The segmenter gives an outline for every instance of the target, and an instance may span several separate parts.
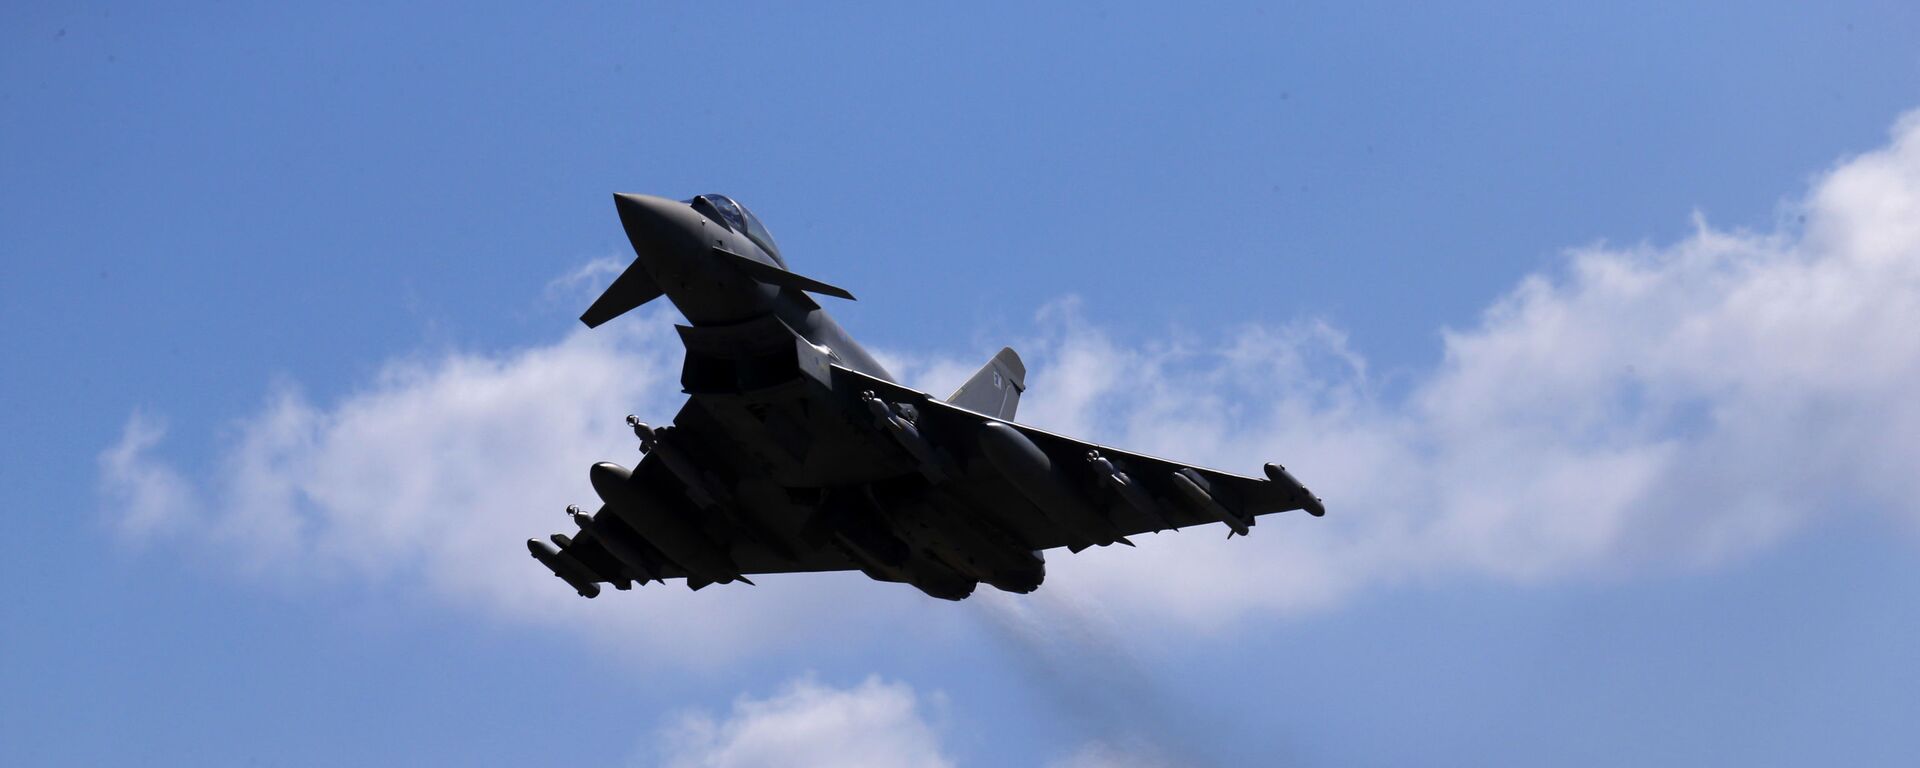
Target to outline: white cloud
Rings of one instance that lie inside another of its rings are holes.
[[[103,500],[109,511],[111,522],[125,539],[143,542],[168,531],[192,514],[198,506],[189,483],[170,467],[149,460],[145,455],[165,436],[165,425],[137,411],[129,419],[120,442],[99,456]]]
[[[544,292],[547,297],[571,299],[584,294],[589,298],[596,297],[619,275],[627,268],[631,261],[631,257],[609,256],[594,259],[585,263],[568,273],[550,281]]]
[[[1118,746],[1104,742],[1090,742],[1065,758],[1049,763],[1049,768],[1172,768],[1180,764],[1163,759],[1151,750],[1128,746]]]
[[[643,745],[644,764],[676,768],[751,768],[755,766],[827,766],[948,767],[956,764],[942,744],[941,730],[923,710],[933,708],[935,717],[944,706],[943,696],[922,697],[906,683],[871,677],[852,687],[836,688],[804,676],[787,684],[780,692],[765,698],[739,697],[724,718],[698,711],[681,713]],[[1046,763],[1049,768],[1170,768],[1184,763],[1165,757],[1162,749],[1144,741],[1121,736],[1115,741],[1091,740],[1065,756]]]
[[[797,641],[879,620],[843,606],[862,603],[883,614],[911,598],[892,589],[846,594],[866,579],[856,574],[826,574],[767,580],[760,587],[718,586],[694,594],[679,586],[638,589],[632,600],[581,601],[527,555],[522,540],[573,527],[562,513],[566,503],[595,504],[586,469],[597,460],[637,460],[636,441],[622,419],[630,412],[664,423],[678,408],[679,347],[665,309],[629,321],[573,334],[553,345],[498,355],[457,353],[391,362],[369,386],[323,408],[292,389],[279,391],[229,436],[218,466],[196,491],[155,452],[162,430],[140,413],[131,418],[121,441],[101,455],[103,496],[114,524],[132,536],[167,529],[255,579],[402,586],[495,616],[579,628],[594,640],[638,651],[625,657],[718,662],[774,637]],[[838,611],[838,622],[808,621]]]
[[[1261,457],[1283,460],[1329,501],[1330,516],[1262,527],[1250,541],[1226,543],[1207,530],[1141,539],[1141,552],[1094,551],[1061,562],[1049,584],[1088,591],[1120,607],[1211,624],[1250,611],[1291,609],[1327,602],[1370,583],[1469,575],[1528,581],[1631,568],[1704,566],[1766,546],[1804,522],[1855,508],[1880,509],[1912,520],[1920,492],[1920,353],[1920,115],[1901,120],[1888,147],[1846,161],[1819,181],[1800,207],[1805,228],[1764,234],[1724,232],[1705,226],[1672,247],[1576,250],[1564,275],[1533,275],[1487,310],[1478,327],[1445,333],[1445,360],[1403,399],[1384,400],[1340,334],[1320,325],[1245,329],[1219,345],[1123,347],[1074,319],[1070,305],[1037,346],[1045,351],[1025,413],[1035,421],[1246,471]]]
[[[921,716],[919,696],[906,684],[870,678],[855,687],[840,690],[805,678],[789,684],[783,692],[765,699],[739,698],[723,721],[701,713],[687,714],[660,735],[667,755],[663,764],[671,768],[749,768],[755,766],[872,766],[945,768],[954,764],[943,754],[936,729]]]
[[[1337,328],[1318,322],[1239,330],[1211,339],[1170,338],[1123,344],[1082,320],[1069,300],[1042,311],[1039,335],[1018,345],[1031,368],[1023,418],[1058,430],[1243,472],[1280,459],[1329,501],[1328,518],[1268,517],[1250,539],[1227,542],[1216,528],[1139,538],[1138,550],[1117,547],[1052,558],[1047,590],[1068,590],[1116,611],[1214,628],[1243,615],[1324,607],[1366,586],[1465,576],[1531,582],[1649,567],[1701,567],[1765,547],[1807,520],[1854,507],[1883,509],[1920,524],[1920,397],[1920,186],[1920,116],[1899,123],[1889,147],[1842,162],[1799,205],[1805,225],[1772,233],[1721,232],[1706,226],[1672,246],[1575,250],[1563,274],[1530,276],[1489,308],[1477,327],[1446,332],[1444,361],[1400,395],[1386,396]],[[799,627],[839,632],[892,612],[943,622],[917,593],[843,574],[767,578],[759,588],[646,589],[617,601],[580,601],[523,554],[517,540],[566,526],[558,511],[568,501],[591,502],[584,469],[594,460],[636,455],[620,417],[629,411],[662,421],[677,408],[678,347],[662,310],[541,347],[502,354],[451,354],[395,362],[370,386],[326,406],[283,391],[240,428],[218,471],[191,483],[153,454],[163,431],[136,413],[119,444],[101,454],[102,488],[114,526],[133,539],[164,530],[208,532],[190,541],[232,553],[256,573],[417,584],[428,593],[496,615],[563,623],[675,658],[721,658]],[[890,359],[911,378],[942,394],[986,357]]]

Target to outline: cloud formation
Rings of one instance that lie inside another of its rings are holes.
[[[100,454],[98,461],[102,479],[102,491],[109,504],[109,521],[124,540],[143,541],[195,515],[198,505],[191,484],[170,466],[152,459],[148,454],[166,434],[165,425],[137,410],[129,418],[119,443]]]
[[[1224,343],[1123,345],[1060,310],[1062,330],[1038,340],[1044,362],[1030,396],[1029,419],[1125,444],[1240,468],[1257,457],[1280,458],[1328,499],[1332,514],[1322,521],[1287,520],[1230,545],[1198,531],[1156,538],[1139,553],[1090,552],[1059,570],[1049,586],[1069,585],[1121,605],[1210,625],[1252,611],[1295,609],[1328,603],[1367,585],[1465,574],[1526,582],[1638,567],[1705,567],[1765,547],[1808,520],[1865,508],[1915,522],[1920,449],[1920,270],[1920,115],[1900,120],[1889,146],[1839,163],[1796,205],[1799,225],[1768,233],[1724,232],[1698,221],[1694,235],[1667,247],[1575,249],[1563,274],[1530,276],[1485,311],[1478,327],[1444,332],[1444,361],[1400,398],[1386,399],[1338,330],[1319,323],[1243,329]]]
[[[919,696],[907,685],[871,677],[858,685],[842,690],[805,678],[789,683],[782,692],[764,699],[743,697],[735,701],[728,716],[721,720],[704,713],[689,713],[661,732],[658,742],[664,748],[666,768],[752,768],[756,766],[899,766],[905,768],[948,768],[954,764],[943,752],[936,729],[922,715]]]
[[[948,768],[956,764],[943,743],[938,714],[946,706],[943,695],[923,696],[905,683],[873,677],[843,689],[804,677],[788,682],[779,692],[764,698],[740,696],[723,718],[704,711],[683,712],[650,738],[640,764],[677,768],[754,768],[758,766],[870,766]],[[1121,735],[1117,741],[1090,740],[1068,754],[1046,763],[1049,768],[1166,768],[1197,763],[1167,759],[1151,746]]]
[[[1800,222],[1769,232],[1727,232],[1699,223],[1693,235],[1670,245],[1572,250],[1563,270],[1526,277],[1471,328],[1445,331],[1443,362],[1389,395],[1335,325],[1318,321],[1240,329],[1209,337],[1120,342],[1061,301],[1038,314],[1036,335],[1017,344],[1032,371],[1022,419],[1060,431],[1243,472],[1280,459],[1329,501],[1328,518],[1268,517],[1250,539],[1227,542],[1212,528],[1140,538],[1137,551],[1115,547],[1052,559],[1048,585],[1127,616],[1215,628],[1240,617],[1321,608],[1371,586],[1466,577],[1529,583],[1646,568],[1704,567],[1760,550],[1811,519],[1864,507],[1920,523],[1920,397],[1920,147],[1920,115],[1900,120],[1887,147],[1841,162],[1794,205]],[[633,454],[620,417],[629,411],[660,421],[677,407],[678,346],[660,311],[541,347],[499,354],[457,353],[396,361],[368,387],[322,406],[289,389],[241,424],[219,467],[190,479],[156,454],[163,429],[139,413],[100,461],[105,510],[122,536],[220,548],[256,572],[420,585],[425,592],[501,616],[615,630],[630,641],[688,656],[721,657],[806,614],[817,627],[856,625],[888,612],[927,610],[912,589],[866,584],[856,575],[767,578],[758,589],[644,589],[645,611],[578,600],[524,555],[517,540],[563,526],[562,504],[593,499],[584,472],[592,460]],[[940,394],[986,353],[888,361]],[[675,619],[699,611],[701,638],[674,636]]]

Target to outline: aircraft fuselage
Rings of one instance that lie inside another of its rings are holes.
[[[813,295],[853,298],[842,288],[790,271],[760,220],[728,197],[703,194],[684,203],[642,195],[616,195],[616,208],[637,258],[580,317],[591,328],[664,295],[689,321],[676,329],[686,350],[680,385],[690,398],[669,426],[653,428],[629,416],[645,458],[631,470],[609,461],[593,465],[588,477],[604,505],[594,514],[568,509],[581,532],[528,541],[529,553],[586,597],[598,595],[600,582],[627,590],[633,583],[684,577],[692,589],[758,574],[858,569],[874,579],[908,583],[937,598],[961,600],[983,582],[1011,592],[1030,592],[1044,580],[1043,549],[1133,544],[1127,536],[1219,522],[1235,536],[1249,533],[1257,515],[1294,509],[1323,514],[1322,504],[1280,465],[1266,464],[1264,479],[1210,470],[1058,435],[1013,421],[1027,371],[1015,352],[1004,348],[953,394],[941,398],[901,385],[816,302]]]

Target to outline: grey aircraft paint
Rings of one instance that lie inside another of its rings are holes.
[[[908,583],[936,598],[963,600],[982,582],[1010,592],[1029,593],[1045,579],[1043,549],[1133,544],[1127,536],[1216,522],[1245,536],[1259,515],[1299,509],[1324,515],[1322,503],[1280,465],[1266,464],[1264,480],[1206,469],[1057,436],[1013,421],[1020,395],[1027,387],[1025,366],[1013,349],[1003,349],[947,399],[903,387],[808,295],[854,298],[847,290],[792,272],[766,228],[749,210],[723,195],[704,195],[685,201],[618,193],[615,208],[638,257],[580,318],[592,328],[663,295],[689,320],[677,328],[687,352],[680,382],[689,399],[669,426],[653,427],[628,416],[645,456],[633,470],[606,461],[593,466],[588,476],[603,504],[593,513],[567,508],[578,531],[527,541],[532,556],[585,597],[595,597],[606,583],[623,590],[652,581],[683,579],[693,589],[786,572],[860,570],[875,580]]]

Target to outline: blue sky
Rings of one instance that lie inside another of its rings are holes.
[[[756,764],[828,755],[924,765],[1385,764],[1892,764],[1919,751],[1920,617],[1920,404],[1920,117],[1920,13],[1908,5],[1411,9],[1388,5],[894,9],[879,7],[203,7],[11,3],[0,14],[0,425],[0,498],[14,552],[0,563],[0,764]],[[731,193],[767,220],[796,268],[862,296],[832,307],[843,324],[923,386],[941,390],[1008,342],[1033,365],[1028,420],[1241,471],[1283,460],[1328,499],[1327,519],[1284,516],[1231,543],[1200,530],[1052,560],[1048,586],[1031,598],[942,603],[855,576],[767,579],[757,589],[651,589],[582,602],[523,555],[520,539],[564,527],[561,507],[586,498],[586,464],[632,451],[621,416],[672,413],[678,351],[659,311],[584,334],[573,319],[600,286],[567,277],[626,255],[608,193]]]

